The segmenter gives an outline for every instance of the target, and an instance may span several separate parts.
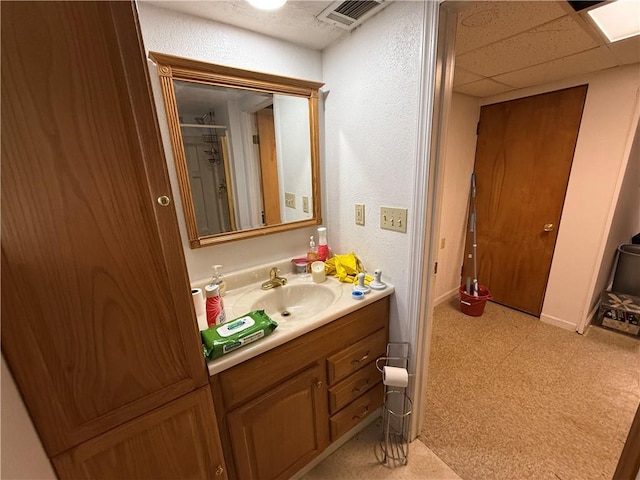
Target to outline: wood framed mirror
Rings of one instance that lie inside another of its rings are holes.
[[[194,248],[321,224],[321,206],[319,164],[318,93],[322,83],[233,68],[154,52],[148,55],[156,64],[161,86],[190,246]]]

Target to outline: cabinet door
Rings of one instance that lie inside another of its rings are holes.
[[[227,479],[210,389],[204,387],[109,432],[86,442],[54,458],[53,463],[61,479],[74,479],[89,478],[97,480],[126,479],[151,479],[155,480],[194,479]]]
[[[174,207],[160,205],[156,199],[162,195],[171,196],[166,165],[162,149],[134,5],[128,2],[1,2],[2,225],[2,348],[48,454],[54,455],[202,386],[207,380]]]
[[[317,364],[256,399],[229,413],[227,420],[238,478],[245,480],[254,479],[258,480],[286,479],[296,472],[322,451],[328,443],[327,405],[323,371]]]

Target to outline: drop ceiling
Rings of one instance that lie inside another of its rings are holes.
[[[456,36],[456,64],[454,82],[454,91],[477,97],[485,97],[517,89],[550,82],[609,68],[640,62],[640,36],[609,44],[582,15],[577,13],[564,1],[461,1]],[[322,50],[351,33],[318,20],[316,16],[334,2],[289,0],[282,9],[272,12],[257,11],[244,0],[188,1],[159,1],[141,0],[157,6],[236,26],[317,50]]]

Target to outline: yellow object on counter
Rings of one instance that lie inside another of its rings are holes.
[[[357,274],[365,271],[362,264],[353,252],[348,254],[336,255],[326,260],[325,265],[325,270],[328,275],[333,275],[341,281],[347,283],[357,283]],[[365,275],[365,284],[369,284],[374,278],[368,275]]]

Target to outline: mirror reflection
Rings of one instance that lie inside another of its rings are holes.
[[[154,53],[150,57],[156,61],[161,82],[190,243],[192,248],[321,223],[319,201],[317,111],[317,95],[319,83],[252,72]]]

